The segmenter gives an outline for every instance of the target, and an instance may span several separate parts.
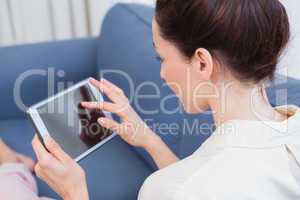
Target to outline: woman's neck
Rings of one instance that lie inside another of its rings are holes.
[[[267,97],[265,88],[261,85],[247,86],[247,87],[237,82],[229,82],[231,83],[222,84],[218,87],[219,91],[219,98],[209,100],[209,103],[212,110],[215,123],[217,127],[226,122],[230,120],[253,120],[266,121],[282,121],[286,119],[286,116],[284,116],[275,110],[269,102]]]

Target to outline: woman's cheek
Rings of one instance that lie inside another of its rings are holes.
[[[184,76],[185,75],[176,68],[176,65],[170,66],[165,65],[162,70],[162,73],[167,84],[174,93],[180,98],[182,95],[183,90],[182,85],[182,80],[181,80]]]

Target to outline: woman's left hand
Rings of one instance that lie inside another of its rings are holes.
[[[35,171],[38,177],[39,177],[43,180],[56,192],[65,200],[88,200],[88,193],[86,181],[85,174],[84,170],[71,158],[67,155],[55,141],[49,136],[46,137],[44,141],[47,151],[44,147],[39,140],[37,136],[35,136],[32,142],[33,148],[37,157],[37,163],[35,167]]]

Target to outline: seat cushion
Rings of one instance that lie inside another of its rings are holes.
[[[137,199],[138,192],[143,182],[153,171],[147,164],[129,145],[122,141],[119,137],[115,137],[110,141],[96,151],[80,162],[80,164],[85,170],[91,199],[117,200],[122,199],[128,200]],[[17,151],[21,152],[34,158],[34,154],[31,147],[31,141],[33,137],[34,130],[30,122],[26,120],[9,120],[5,121],[0,121],[0,137],[10,146]],[[45,183],[38,179],[38,183],[40,195],[60,199]]]

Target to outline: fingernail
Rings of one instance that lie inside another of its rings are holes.
[[[98,121],[100,124],[105,124],[105,120],[103,118],[99,118]]]
[[[88,103],[86,102],[81,102],[81,105],[84,106],[88,105]]]
[[[106,80],[107,79],[101,78],[100,82],[104,83]]]
[[[103,92],[105,86],[104,85],[102,82],[100,82],[99,89]]]

